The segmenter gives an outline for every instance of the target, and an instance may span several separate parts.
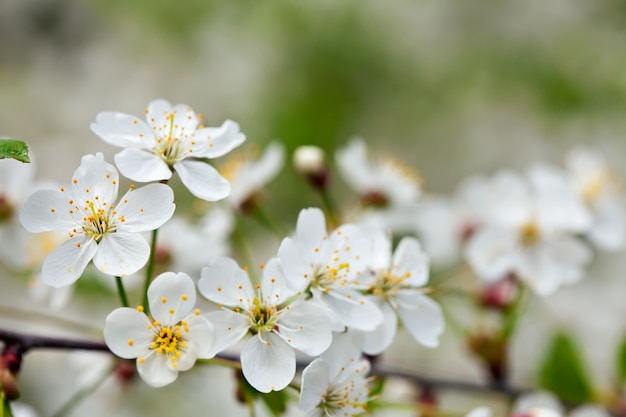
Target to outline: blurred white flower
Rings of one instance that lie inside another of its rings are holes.
[[[566,166],[572,177],[576,190],[593,214],[593,223],[588,232],[588,237],[593,244],[604,250],[618,250],[624,246],[626,235],[626,215],[624,209],[624,195],[622,183],[608,165],[604,157],[597,152],[584,147],[578,147],[571,150],[566,156]]]
[[[147,123],[131,115],[114,112],[102,112],[97,115],[96,122],[91,124],[92,131],[105,141],[115,146],[127,148],[115,155],[115,161],[121,173],[130,179],[141,182],[150,182],[170,179],[174,170],[178,173],[182,182],[195,197],[211,201],[221,200],[230,194],[230,184],[213,168],[201,158],[216,158],[224,155],[245,141],[245,135],[240,132],[238,124],[228,119],[219,128],[199,126],[199,118],[190,107],[182,104],[172,106],[167,100],[157,99],[149,103],[145,111]]]
[[[568,186],[562,182],[562,177],[549,166],[537,166],[529,171],[529,181],[510,171],[501,171],[491,179],[489,187],[489,207],[486,211],[489,220],[472,236],[466,247],[466,258],[478,276],[487,283],[497,282],[512,272],[540,295],[550,295],[563,285],[574,283],[583,277],[582,269],[590,260],[591,252],[575,235],[586,231],[590,225],[590,215]]]
[[[610,417],[610,414],[602,408],[596,405],[588,404],[577,407],[567,414],[558,398],[551,393],[544,391],[539,391],[522,395],[515,401],[512,411],[512,417],[560,417],[564,416],[573,417]]]
[[[221,171],[225,178],[227,178],[231,186],[231,192],[226,200],[232,208],[238,211],[244,211],[248,205],[254,204],[254,200],[258,192],[271,180],[279,173],[282,168],[284,161],[284,149],[283,145],[277,142],[272,142],[267,147],[261,157],[255,160],[242,153],[234,155],[225,162],[221,167]]]
[[[332,340],[332,331],[331,324],[323,309],[311,302],[302,300],[289,300],[296,294],[288,289],[276,258],[270,260],[264,268],[261,283],[254,288],[247,273],[230,258],[222,258],[216,260],[203,270],[198,285],[200,293],[209,300],[218,304],[220,310],[205,315],[213,323],[216,334],[216,343],[212,350],[214,354],[234,344],[250,332],[255,335],[244,344],[241,353],[241,361],[242,371],[247,381],[260,392],[268,392],[285,388],[293,379],[296,368],[295,349],[311,356],[319,355],[329,347]]]
[[[324,213],[318,208],[309,208],[300,211],[297,222],[295,238],[286,238],[282,241],[278,251],[278,256],[289,287],[299,294],[309,290],[316,301],[328,308],[337,322],[337,330],[345,326],[359,330],[374,330],[383,321],[383,314],[374,303],[358,291],[360,287],[356,280],[359,274],[365,270],[369,261],[366,256],[369,252],[369,241],[357,226],[344,225],[327,235]]]
[[[419,242],[415,238],[406,237],[401,240],[392,257],[390,240],[386,235],[378,234],[371,239],[371,251],[368,255],[369,268],[359,276],[359,283],[368,288],[368,293],[384,314],[384,321],[373,331],[363,333],[363,352],[374,355],[379,354],[388,348],[395,337],[398,317],[414,339],[423,345],[435,348],[439,343],[438,339],[445,325],[441,307],[434,301],[425,295],[423,286],[427,283],[429,270],[428,257],[421,249]]]
[[[189,370],[195,363],[197,358],[211,358],[210,354],[215,338],[212,324],[200,315],[200,311],[194,308],[196,297],[195,285],[190,277],[183,273],[166,272],[155,278],[148,290],[148,296],[151,318],[145,314],[142,307],[136,309],[125,307],[116,309],[107,316],[104,327],[104,338],[107,345],[114,354],[125,359],[136,359],[138,374],[148,384],[154,387],[164,386],[176,380],[179,371]]]
[[[136,190],[132,187],[116,206],[118,190],[118,172],[113,166],[105,162],[102,153],[84,156],[79,167],[75,172],[70,190],[39,190],[30,196],[20,214],[20,221],[29,232],[66,231],[69,235],[69,239],[56,248],[46,259],[42,268],[42,278],[46,284],[55,287],[69,286],[80,277],[91,258],[99,270],[110,275],[122,276],[133,273],[143,267],[149,258],[150,248],[139,232],[151,230],[159,227],[171,217],[175,209],[172,190],[165,184],[151,184]]]

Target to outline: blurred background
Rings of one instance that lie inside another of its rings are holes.
[[[492,172],[501,166],[522,169],[536,160],[559,162],[564,152],[575,144],[589,144],[604,152],[618,172],[625,174],[626,143],[626,4],[619,0],[475,0],[470,2],[455,0],[236,1],[195,0],[0,0],[0,135],[27,141],[37,162],[37,177],[65,183],[86,153],[103,152],[109,161],[118,150],[104,143],[88,128],[98,112],[108,110],[140,115],[149,101],[158,97],[189,105],[204,116],[206,125],[216,126],[229,117],[238,122],[248,138],[247,146],[261,146],[278,138],[291,151],[301,144],[316,144],[331,152],[354,136],[362,136],[372,148],[396,154],[421,172],[428,191],[448,194],[465,175]],[[538,314],[521,332],[516,347],[514,382],[529,384],[541,349],[528,349],[548,327],[564,326],[578,333],[592,364],[591,372],[606,385],[610,378],[615,345],[623,330],[624,305],[620,281],[624,264],[616,254],[597,258],[587,281],[539,303]],[[434,374],[443,368],[453,377],[479,378],[480,368],[468,364],[461,344],[450,344],[446,350],[397,354],[396,366],[409,362]],[[320,204],[313,194],[299,192],[302,182],[287,163],[282,175],[269,186],[268,209],[293,221],[301,207]]]

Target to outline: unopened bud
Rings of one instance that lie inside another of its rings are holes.
[[[320,147],[308,145],[309,146],[302,146],[296,149],[293,155],[293,163],[296,171],[305,177],[315,188],[324,189],[328,183],[329,179],[329,172],[326,165],[324,152]]]

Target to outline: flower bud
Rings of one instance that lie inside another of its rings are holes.
[[[319,147],[310,145],[298,147],[293,154],[293,163],[296,171],[305,177],[311,185],[318,189],[323,189],[327,186],[329,179],[329,171],[326,165],[324,151]]]

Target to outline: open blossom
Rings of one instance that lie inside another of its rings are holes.
[[[568,414],[556,396],[549,392],[543,391],[538,391],[525,394],[521,396],[515,401],[510,417],[562,417],[566,416],[571,417],[609,417],[610,415],[607,411],[599,406],[592,404],[587,404],[574,408]]]
[[[46,259],[42,267],[42,280],[50,286],[59,287],[70,285],[79,278],[90,261],[101,271],[109,275],[122,276],[134,273],[144,266],[149,257],[150,249],[148,244],[139,232],[154,230],[169,220],[175,209],[172,190],[165,184],[151,184],[135,190],[133,186],[117,203],[118,187],[118,173],[114,166],[105,162],[102,153],[84,156],[79,167],[74,174],[71,186],[67,189],[63,187],[56,190],[39,190],[30,196],[20,214],[21,223],[30,232],[64,231],[70,238],[56,248]]]
[[[626,237],[626,215],[624,205],[624,196],[622,183],[611,169],[603,156],[593,150],[578,146],[570,151],[566,159],[566,165],[578,194],[590,210],[593,216],[593,223],[588,232],[588,236],[592,243],[604,250],[617,250],[623,247]]]
[[[158,387],[172,383],[177,377],[179,371],[185,371],[191,368],[198,358],[212,358],[211,351],[215,338],[212,324],[200,315],[200,310],[194,309],[196,298],[196,290],[192,279],[183,273],[166,272],[155,278],[148,290],[148,297],[151,316],[145,314],[142,307],[134,308],[124,307],[116,309],[107,316],[104,327],[104,338],[107,345],[114,354],[125,359],[136,359],[137,369],[140,376],[149,386]]]
[[[585,232],[590,224],[590,215],[571,190],[551,168],[546,166],[538,166],[529,172],[528,182],[513,172],[501,171],[491,180],[489,219],[472,236],[466,247],[466,258],[478,276],[487,283],[493,283],[513,274],[526,283],[540,295],[550,295],[563,285],[574,283],[582,278],[584,265],[588,263],[591,255],[589,249],[574,235]]]
[[[247,381],[260,392],[268,392],[285,388],[294,377],[296,368],[295,349],[308,355],[315,356],[326,350],[332,341],[332,331],[331,324],[324,310],[315,304],[301,299],[292,300],[296,294],[288,289],[276,258],[270,260],[264,268],[261,283],[254,288],[246,271],[242,269],[231,258],[218,258],[202,271],[198,287],[202,295],[219,306],[220,310],[205,315],[213,323],[216,335],[216,343],[211,352],[216,353],[232,345],[249,333],[253,335],[244,345],[241,352],[241,361],[242,371]]]
[[[372,379],[367,376],[370,369],[369,361],[359,358],[360,354],[354,347],[348,337],[344,334],[337,337],[330,349],[313,361],[303,370],[299,404],[299,408],[307,413],[306,417],[352,416],[368,412],[368,403],[371,398],[369,385]]]
[[[199,118],[189,106],[180,104],[173,106],[166,100],[160,99],[150,102],[145,112],[146,122],[128,114],[113,112],[104,112],[97,114],[96,122],[91,125],[92,131],[105,141],[113,145],[127,148],[115,155],[115,161],[121,173],[130,179],[141,182],[150,182],[170,179],[173,171],[177,172],[181,180],[193,195],[199,198],[211,201],[221,200],[230,194],[230,184],[214,168],[200,159],[205,158],[216,158],[224,155],[245,141],[245,135],[240,132],[238,124],[228,119],[219,127],[203,127],[199,125]]]
[[[443,312],[437,303],[424,294],[429,272],[428,257],[421,249],[419,242],[415,238],[406,237],[402,239],[392,256],[390,238],[383,234],[376,234],[371,240],[371,251],[369,257],[369,267],[359,278],[359,282],[368,288],[369,297],[378,305],[384,316],[383,322],[373,331],[363,333],[363,352],[374,355],[382,353],[392,342],[395,337],[398,317],[406,329],[417,342],[429,347],[436,347],[439,343],[438,339],[444,328]]]
[[[285,238],[279,247],[278,256],[289,287],[294,291],[299,293],[307,291],[311,292],[315,301],[325,306],[332,314],[339,325],[366,331],[375,329],[383,320],[383,314],[374,303],[358,291],[361,287],[356,279],[361,272],[365,271],[368,261],[367,257],[369,241],[359,228],[353,225],[345,225],[330,233],[327,232],[324,214],[319,208],[309,208],[301,211],[298,217],[295,238]],[[336,330],[343,330],[342,326]]]

